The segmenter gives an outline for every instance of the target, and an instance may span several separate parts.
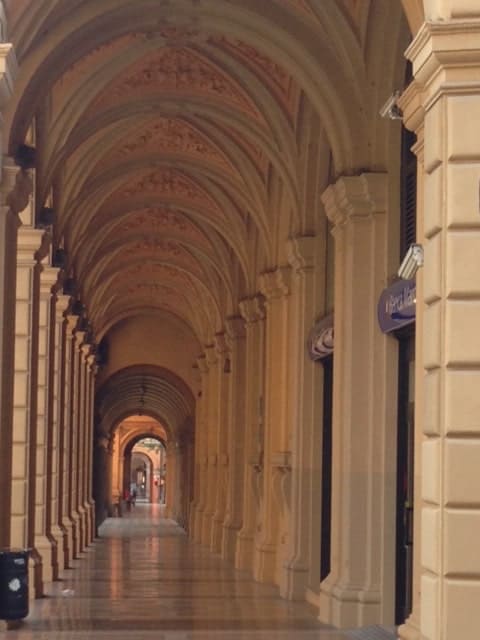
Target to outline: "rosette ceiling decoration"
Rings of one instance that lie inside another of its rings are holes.
[[[365,107],[367,26],[372,3],[359,1],[282,0],[5,0],[9,32],[19,67],[14,100],[6,113],[9,155],[36,134],[36,208],[54,205],[53,246],[66,250],[66,274],[74,279],[98,343],[122,320],[158,314],[159,323],[166,313],[191,331],[199,345],[191,363],[222,329],[225,318],[238,314],[238,301],[257,292],[257,275],[282,263],[287,237],[312,231],[319,200],[318,172],[321,164],[328,165],[331,151],[336,174],[367,165],[371,146],[359,132],[368,130]],[[376,45],[382,44],[381,8],[376,7]],[[137,377],[130,393],[139,395]],[[122,393],[128,397],[128,384],[123,383]]]

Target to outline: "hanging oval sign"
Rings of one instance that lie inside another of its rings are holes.
[[[334,349],[334,337],[333,314],[330,314],[315,324],[309,335],[308,342],[308,352],[311,359],[315,361],[323,359],[333,353]]]
[[[383,290],[378,302],[377,309],[378,320],[380,328],[383,333],[389,333],[415,322],[416,308],[416,285],[415,278],[411,280],[400,280]]]

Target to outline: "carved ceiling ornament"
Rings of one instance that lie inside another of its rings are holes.
[[[186,154],[195,156],[204,161],[210,161],[233,173],[235,172],[233,167],[222,152],[197,130],[183,119],[162,117],[139,130],[133,132],[106,158],[106,162],[113,161],[139,153],[158,152],[162,151]]]
[[[281,104],[285,112],[291,117],[294,115],[296,106],[298,90],[295,91],[294,83],[292,78],[285,69],[259,50],[241,40],[237,39],[229,38],[225,36],[211,36],[208,41],[212,44],[222,49],[229,51],[234,57],[239,58],[260,75],[263,82],[267,84]]]
[[[143,232],[179,233],[195,241],[195,243],[207,248],[211,246],[205,237],[196,226],[192,224],[185,215],[178,211],[165,207],[151,207],[130,213],[125,221],[119,225],[118,230],[120,233]]]
[[[136,176],[131,181],[112,194],[111,198],[130,198],[138,196],[160,195],[164,197],[187,200],[197,204],[205,205],[210,209],[218,209],[217,205],[203,189],[199,185],[182,173],[175,170],[164,168],[158,168]]]
[[[258,120],[262,121],[261,116],[253,103],[238,85],[222,71],[197,52],[185,47],[164,47],[147,55],[132,65],[107,86],[89,108],[89,112],[104,109],[118,104],[119,100],[134,96],[139,97],[160,92],[170,92],[215,97],[229,103]]]

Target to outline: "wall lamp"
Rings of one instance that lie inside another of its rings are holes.
[[[379,113],[382,118],[388,118],[394,120],[403,120],[403,113],[398,104],[398,100],[400,96],[400,91],[397,90],[390,96],[380,110]]]
[[[397,273],[400,278],[406,280],[411,280],[418,270],[424,263],[424,252],[422,244],[411,244],[399,268]]]

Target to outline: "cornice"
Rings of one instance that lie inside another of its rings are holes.
[[[289,262],[295,271],[299,272],[313,269],[315,261],[315,236],[297,236],[287,241],[287,256]]]
[[[241,314],[245,321],[247,327],[265,318],[265,303],[263,295],[259,294],[252,297],[243,299],[239,304],[239,309]]]
[[[339,178],[336,183],[329,186],[321,196],[327,217],[336,227],[346,223],[348,219],[366,217],[385,213],[387,206],[387,173],[364,173],[357,176],[344,176]]]
[[[290,289],[292,270],[290,266],[282,266],[273,271],[265,272],[259,276],[259,287],[266,299],[267,303],[272,300],[281,298],[289,295]]]

